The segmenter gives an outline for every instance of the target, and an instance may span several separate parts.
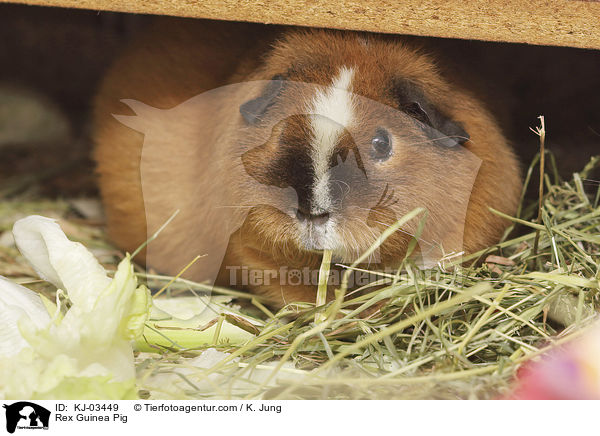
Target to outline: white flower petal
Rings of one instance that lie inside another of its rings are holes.
[[[41,277],[67,292],[71,301],[85,312],[91,310],[101,292],[108,287],[111,281],[107,276],[105,271],[96,259],[82,244],[70,241],[63,232],[55,220],[39,216],[30,216],[16,222],[13,228],[13,232],[17,247]]]
[[[109,279],[101,265],[83,245],[69,240],[54,220],[38,216],[31,216],[15,223],[13,232],[17,246],[41,277],[67,292],[72,304],[64,316],[48,301],[38,294],[0,277],[0,387],[0,398],[136,398],[135,371],[131,341],[142,333],[151,303],[150,291],[144,286],[138,286],[129,255],[120,262],[113,280]],[[54,318],[49,313],[47,307],[56,314]]]
[[[39,295],[31,290],[12,282],[5,278],[0,276],[0,357],[8,357],[18,354],[22,348],[26,347],[27,343],[19,330],[19,322],[24,319],[28,319],[36,328],[43,329],[47,327],[50,321],[50,317]]]

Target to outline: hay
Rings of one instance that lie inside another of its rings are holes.
[[[377,285],[363,289],[361,294],[339,290],[337,300],[317,307],[313,304],[293,304],[274,314],[251,294],[216,288],[213,293],[233,296],[250,303],[243,309],[228,303],[228,320],[256,335],[244,345],[232,345],[216,335],[216,343],[186,350],[173,346],[154,347],[157,353],[139,352],[136,357],[140,396],[152,398],[490,398],[507,393],[518,365],[581,333],[593,318],[599,305],[600,253],[600,183],[588,180],[591,172],[600,165],[598,156],[569,181],[561,181],[553,167],[544,178],[544,193],[541,210],[537,201],[522,200],[517,217],[508,217],[513,224],[500,243],[467,257],[465,262],[446,262],[431,270],[420,270],[407,259],[397,274],[378,273]],[[0,205],[0,230],[7,230],[14,219],[30,213],[43,213],[62,218],[66,233],[101,254],[104,265],[116,265],[117,259],[97,225],[86,225],[86,219],[76,218],[68,202],[20,202],[14,199]],[[183,279],[139,272],[139,277],[155,290],[165,288],[168,295],[206,294],[208,286]],[[22,282],[37,282],[34,275],[12,246],[0,243],[0,273]],[[536,157],[525,176],[527,186],[540,159]],[[39,281],[34,287],[50,296],[52,290]],[[213,358],[207,365],[207,348]],[[550,153],[546,162],[554,163]],[[358,316],[368,310],[370,316]]]

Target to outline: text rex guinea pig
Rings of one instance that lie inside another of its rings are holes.
[[[395,268],[405,257],[410,240],[418,235],[418,248],[413,255],[425,265],[437,262],[443,255],[474,252],[498,241],[507,223],[489,211],[489,207],[511,215],[516,209],[521,188],[518,163],[494,119],[474,97],[442,75],[431,58],[400,37],[327,30],[294,29],[243,24],[196,22],[192,20],[161,20],[126,50],[111,69],[96,97],[94,135],[100,183],[111,238],[125,250],[134,251],[177,210],[181,212],[145,250],[145,263],[164,273],[176,274],[197,255],[204,255],[184,274],[191,279],[250,290],[275,306],[297,301],[315,302],[315,278],[324,248],[332,250],[334,262],[349,264],[377,241],[383,231],[419,206],[427,210],[395,231],[368,260],[368,268]]]

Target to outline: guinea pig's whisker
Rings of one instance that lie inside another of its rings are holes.
[[[359,257],[361,253],[359,252],[360,250],[358,240],[357,240],[355,235],[351,233],[350,234],[352,238],[354,250],[354,256]]]
[[[399,228],[395,230],[399,232],[411,236],[417,240],[417,241],[422,242],[433,247],[435,247],[439,245],[440,244],[435,241],[431,242],[419,237],[418,237],[414,234]],[[375,220],[372,220],[375,222],[379,224],[381,224],[385,226],[390,227],[389,224]]]
[[[338,184],[342,184],[346,186],[347,190],[346,192],[342,194],[342,198],[343,197],[349,194],[351,190],[350,185],[347,183],[341,180],[336,179],[331,181],[334,182]],[[343,190],[342,191],[343,193]]]
[[[434,142],[438,141],[442,141],[446,139],[462,139],[469,140],[474,143],[475,142],[471,140],[471,138],[455,135],[453,136],[441,136],[437,138],[433,139],[429,139],[427,140],[409,143],[408,145],[412,146],[413,145],[420,145]]]
[[[358,258],[362,253],[362,252],[367,250],[361,250],[361,247],[353,232],[347,232],[343,228],[341,236],[345,242],[351,239],[349,247],[346,244],[345,249],[348,251],[345,256],[354,259]],[[371,265],[371,259],[375,260],[375,254],[371,254],[367,260],[368,264]],[[375,234],[371,234],[373,235],[375,241],[376,236]],[[368,230],[372,233],[374,232],[371,229]]]
[[[377,241],[380,236],[381,236],[379,232],[378,232],[374,229],[367,226],[363,223],[364,227],[370,234],[370,241],[368,245],[370,246]],[[374,263],[376,260],[376,253],[374,252],[369,256],[368,261],[369,266],[373,260]],[[356,255],[357,257],[361,255],[362,255],[365,250],[361,250],[358,246],[358,244],[357,243],[357,248]]]

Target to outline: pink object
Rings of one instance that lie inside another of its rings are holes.
[[[532,400],[569,400],[600,399],[600,327],[596,327],[582,337],[564,346],[550,351],[537,360],[526,363],[517,371],[517,379],[513,392],[505,398],[509,399]]]

